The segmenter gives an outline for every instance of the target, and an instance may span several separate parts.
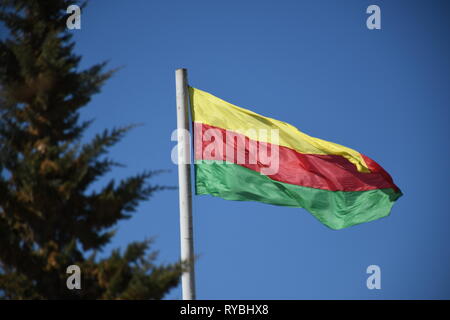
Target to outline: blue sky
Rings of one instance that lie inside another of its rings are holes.
[[[450,280],[448,158],[450,78],[449,3],[445,1],[312,1],[152,1],[96,0],[82,12],[82,29],[73,31],[83,68],[103,60],[110,60],[110,67],[123,67],[83,111],[82,117],[97,119],[85,138],[108,127],[137,123],[145,124],[133,131],[111,151],[112,157],[128,166],[114,171],[108,178],[120,178],[147,169],[172,169],[170,173],[155,178],[154,183],[177,185],[177,167],[171,163],[170,154],[175,143],[169,139],[176,125],[174,70],[180,67],[188,68],[190,84],[237,105],[292,124],[308,134],[353,148],[373,158],[387,170],[404,193],[388,218],[338,231],[329,230],[303,209],[279,207],[259,203],[227,201],[209,196],[198,196],[193,199],[195,250],[199,257],[196,267],[197,293],[199,299],[407,299],[450,298]],[[160,250],[159,262],[168,263],[179,259],[178,191],[164,191],[142,204],[133,218],[119,224],[117,236],[106,251],[152,236],[156,237],[155,248]],[[366,26],[366,8],[373,3],[381,7],[382,29],[370,31]],[[368,290],[366,268],[373,263],[381,267],[381,290]],[[170,291],[168,299],[181,299],[181,288]]]

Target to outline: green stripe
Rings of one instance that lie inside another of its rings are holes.
[[[375,220],[389,215],[392,205],[402,194],[391,189],[380,189],[365,191],[332,191],[299,186],[273,180],[257,172],[235,164],[211,160],[197,160],[195,165],[196,179],[196,195],[208,194],[229,200],[248,201],[257,201],[277,205],[305,208],[324,224],[333,229],[340,229],[354,225]]]

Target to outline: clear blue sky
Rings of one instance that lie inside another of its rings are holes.
[[[96,0],[82,12],[82,30],[75,31],[76,51],[83,55],[82,68],[109,58],[111,67],[124,66],[82,113],[84,118],[97,118],[87,137],[105,128],[139,122],[145,124],[130,133],[110,154],[128,167],[118,169],[108,177],[120,178],[147,169],[172,169],[171,173],[157,177],[154,182],[177,185],[177,167],[171,163],[170,154],[175,143],[169,139],[176,126],[174,70],[180,67],[188,68],[190,84],[237,105],[292,124],[308,134],[353,148],[376,160],[391,174],[405,195],[395,204],[390,217],[339,231],[328,229],[303,209],[279,207],[259,203],[227,201],[209,196],[193,197],[195,250],[199,257],[196,269],[198,299],[361,299],[450,298],[450,264],[449,162],[450,34],[449,1],[313,1],[154,1]],[[179,259],[178,191],[164,191],[142,204],[134,218],[120,224],[117,235],[107,251],[114,247],[123,247],[130,241],[156,236],[155,248],[160,250],[160,262],[171,262]],[[371,3],[381,6],[382,30],[369,31],[366,27],[366,9]],[[380,265],[382,274],[382,290],[366,289],[366,267],[372,264]],[[168,299],[180,299],[182,289],[176,288],[168,295]]]

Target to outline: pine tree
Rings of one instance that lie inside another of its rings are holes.
[[[2,35],[0,41],[0,297],[10,299],[159,299],[180,282],[180,264],[159,265],[155,263],[156,252],[150,251],[150,241],[130,243],[125,251],[114,250],[109,257],[100,259],[95,254],[111,241],[117,221],[129,218],[140,202],[165,187],[148,184],[148,179],[158,172],[150,171],[116,182],[112,180],[99,190],[89,191],[89,187],[118,164],[106,156],[108,149],[122,138],[131,127],[116,128],[99,134],[89,143],[81,143],[82,135],[91,123],[79,121],[80,111],[101,88],[114,71],[105,71],[105,63],[101,63],[84,70],[78,68],[81,57],[73,53],[74,43],[66,26],[66,8],[75,2],[63,0],[1,0],[0,5],[0,19],[9,31],[7,36]],[[81,270],[81,290],[69,290],[66,285],[67,276],[66,267],[77,264]]]

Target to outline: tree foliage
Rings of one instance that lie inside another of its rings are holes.
[[[155,265],[155,252],[148,253],[150,241],[131,243],[123,253],[116,249],[108,257],[99,259],[96,254],[110,242],[117,222],[130,217],[141,201],[146,200],[155,192],[165,187],[148,184],[148,179],[158,172],[152,171],[141,173],[117,182],[112,180],[99,190],[92,191],[92,184],[112,170],[118,164],[106,156],[109,148],[118,142],[131,127],[117,128],[103,131],[89,143],[81,143],[82,135],[93,121],[80,121],[80,109],[87,105],[114,71],[105,71],[105,63],[99,63],[85,70],[78,70],[81,57],[73,53],[74,43],[66,26],[66,8],[75,1],[57,0],[1,0],[0,5],[0,19],[10,33],[0,40],[0,297],[15,299],[46,299],[69,298],[94,299],[160,299],[179,282],[180,264]],[[66,268],[74,263],[82,269],[82,290],[68,290],[66,286]]]

